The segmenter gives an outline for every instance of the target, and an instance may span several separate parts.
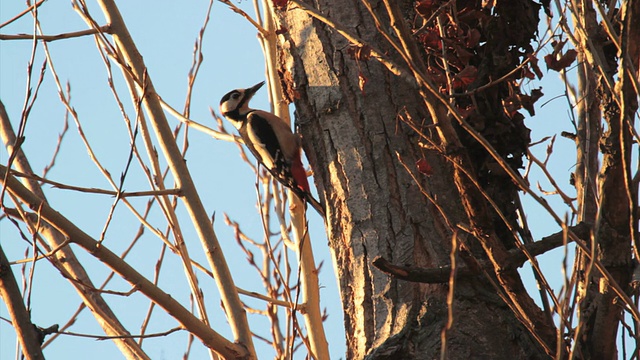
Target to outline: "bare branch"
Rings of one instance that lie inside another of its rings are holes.
[[[40,40],[48,42],[65,39],[80,37],[90,35],[94,35],[100,33],[110,33],[111,30],[110,25],[105,25],[97,29],[90,29],[79,31],[54,35],[24,34],[17,34],[13,35],[5,34],[0,34],[0,40]]]
[[[11,19],[1,24],[0,23],[0,28],[1,28],[8,25],[37,8],[45,2],[45,0],[41,0],[31,5],[20,13],[15,16]]]
[[[121,192],[103,189],[79,187],[65,184],[41,177],[34,174],[28,174],[12,170],[11,169],[10,174],[17,177],[31,179],[51,185],[56,188],[81,192],[118,196],[122,198],[129,197],[158,196],[165,195],[172,195],[181,196],[181,189],[175,189],[152,190],[144,191],[123,191]]]
[[[92,338],[98,340],[120,339],[129,338],[133,339],[137,338],[141,339],[159,337],[163,337],[179,331],[186,330],[185,328],[181,327],[176,327],[169,330],[162,332],[147,334],[134,335],[118,336],[107,336],[84,334],[66,331],[64,332],[60,332],[60,334],[72,336],[81,337]]]

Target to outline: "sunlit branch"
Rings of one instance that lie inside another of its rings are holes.
[[[446,304],[447,302],[447,319],[446,326],[442,329],[441,334],[442,347],[441,350],[441,360],[445,360],[449,358],[447,355],[447,341],[448,333],[452,330],[454,321],[454,308],[453,310],[456,282],[458,249],[458,231],[455,231],[452,236],[450,256],[450,271],[448,283],[448,290]]]
[[[157,198],[151,198],[147,203],[144,214],[141,215],[141,224],[136,234],[130,244],[119,256],[124,260],[133,248],[133,247],[142,236],[145,228],[158,231],[149,225],[145,220],[149,214],[156,199]],[[83,301],[78,307],[76,311],[70,317],[66,324],[61,327],[60,331],[63,331],[75,323],[77,318],[81,311],[87,307]],[[112,271],[97,289],[103,290],[110,282],[114,278],[115,272]],[[43,344],[43,349],[54,340],[59,334],[55,334]],[[163,240],[165,245],[170,242],[160,234],[156,233]],[[123,341],[131,341],[133,340],[123,339]],[[95,297],[100,298],[97,293]],[[154,304],[156,303],[150,302]]]
[[[245,12],[230,1],[228,0],[218,0],[222,3],[228,6],[233,11],[237,13],[243,17],[256,28],[257,31],[264,35],[268,32],[263,28]]]
[[[307,213],[306,206],[291,190],[286,190],[287,196],[290,206],[289,211],[291,222],[293,238],[295,239],[299,262],[298,273],[298,279],[299,285],[295,302],[296,306],[292,311],[293,325],[298,327],[296,313],[298,298],[301,296],[306,308],[302,313],[306,328],[307,338],[300,333],[301,338],[308,348],[309,353],[313,358],[324,359],[329,358],[329,348],[324,329],[320,307],[319,287],[317,270],[311,244],[311,238],[308,231]],[[265,1],[264,3],[267,12],[264,23],[267,31],[262,38],[262,44],[265,57],[270,97],[274,114],[290,124],[289,110],[285,99],[281,80],[278,75],[277,40],[276,32],[282,26],[273,2]],[[293,354],[293,342],[289,346],[289,351]]]
[[[146,102],[148,95],[154,91],[147,91],[147,86],[151,86],[145,69],[139,77],[134,73],[132,68],[126,65],[121,53],[113,50],[113,45],[100,33],[97,41],[120,67],[128,84],[130,93],[136,108],[136,122],[133,133],[129,127],[132,147],[150,181],[151,186],[156,186],[161,190],[165,190],[164,177],[160,169],[158,155],[152,142],[146,121],[141,109],[141,105]],[[159,202],[163,213],[167,219],[175,239],[175,244],[169,245],[172,250],[179,255],[193,296],[198,306],[199,313],[205,324],[209,325],[208,317],[203,296],[194,273],[190,265],[191,260],[189,255],[175,210],[175,205],[167,195],[160,195]],[[135,146],[135,133],[138,125],[152,166],[153,176],[149,174],[141,159]],[[76,10],[91,26],[97,24],[89,15],[86,6],[83,2],[80,6],[73,6]],[[129,125],[129,120],[124,111],[112,82],[110,82],[110,87],[119,104],[125,120]],[[107,60],[103,57],[108,70],[111,79],[110,67]],[[125,201],[128,207],[139,217],[133,208]],[[161,240],[166,241],[166,236],[160,236]]]
[[[40,6],[45,2],[45,0],[41,0],[31,5],[27,8],[12,18],[1,24],[0,23],[0,28],[2,28],[12,23],[20,18],[25,15],[31,12],[35,9],[36,9]]]
[[[148,338],[162,337],[167,336],[178,331],[187,330],[182,327],[176,327],[169,330],[162,332],[147,334],[134,335],[116,336],[111,336],[95,335],[78,333],[74,332],[65,331],[63,332],[58,332],[63,335],[91,338],[98,340],[122,339],[129,338],[133,339],[137,338],[141,339]]]
[[[241,138],[237,136],[224,133],[212,129],[188,118],[183,115],[168,104],[158,95],[158,99],[162,107],[166,111],[178,120],[193,128],[206,134],[218,140],[222,140],[232,142],[242,143]]]
[[[65,39],[80,37],[90,35],[94,35],[101,32],[110,33],[110,25],[101,26],[99,30],[91,29],[84,30],[75,32],[66,33],[54,35],[41,35],[37,34],[33,35],[29,34],[17,34],[13,35],[9,34],[0,34],[0,40],[40,40],[48,42]]]

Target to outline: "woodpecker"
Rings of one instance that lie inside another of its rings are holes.
[[[324,217],[324,210],[321,205],[311,194],[305,170],[301,161],[301,135],[293,133],[290,127],[284,120],[269,112],[249,108],[249,102],[253,96],[265,83],[264,81],[249,88],[233,90],[223,96],[220,102],[220,110],[223,116],[232,123],[239,133],[245,144],[256,158],[269,172],[275,178],[282,184],[290,189],[305,203],[309,203]]]

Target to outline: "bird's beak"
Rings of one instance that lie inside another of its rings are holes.
[[[248,99],[252,98],[252,97],[265,83],[265,81],[263,81],[247,89],[245,89],[245,97]]]

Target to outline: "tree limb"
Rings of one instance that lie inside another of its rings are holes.
[[[381,257],[376,257],[372,263],[378,269],[398,279],[414,282],[427,283],[445,283],[449,282],[451,267],[447,265],[439,268],[425,268],[395,265]],[[565,243],[564,233],[561,231],[543,238],[539,241],[529,244],[524,245],[529,254],[534,257],[545,253],[550,250],[557,248]],[[503,270],[519,268],[528,260],[526,255],[521,249],[513,249],[508,251],[507,262]],[[579,238],[584,239],[589,236],[591,229],[590,225],[584,222],[568,228]],[[478,275],[477,270],[472,269],[463,263],[457,266],[457,277],[468,277]],[[484,260],[479,260],[480,267],[489,271],[493,271],[493,265],[490,261]],[[566,242],[572,242],[571,237],[567,237]]]

